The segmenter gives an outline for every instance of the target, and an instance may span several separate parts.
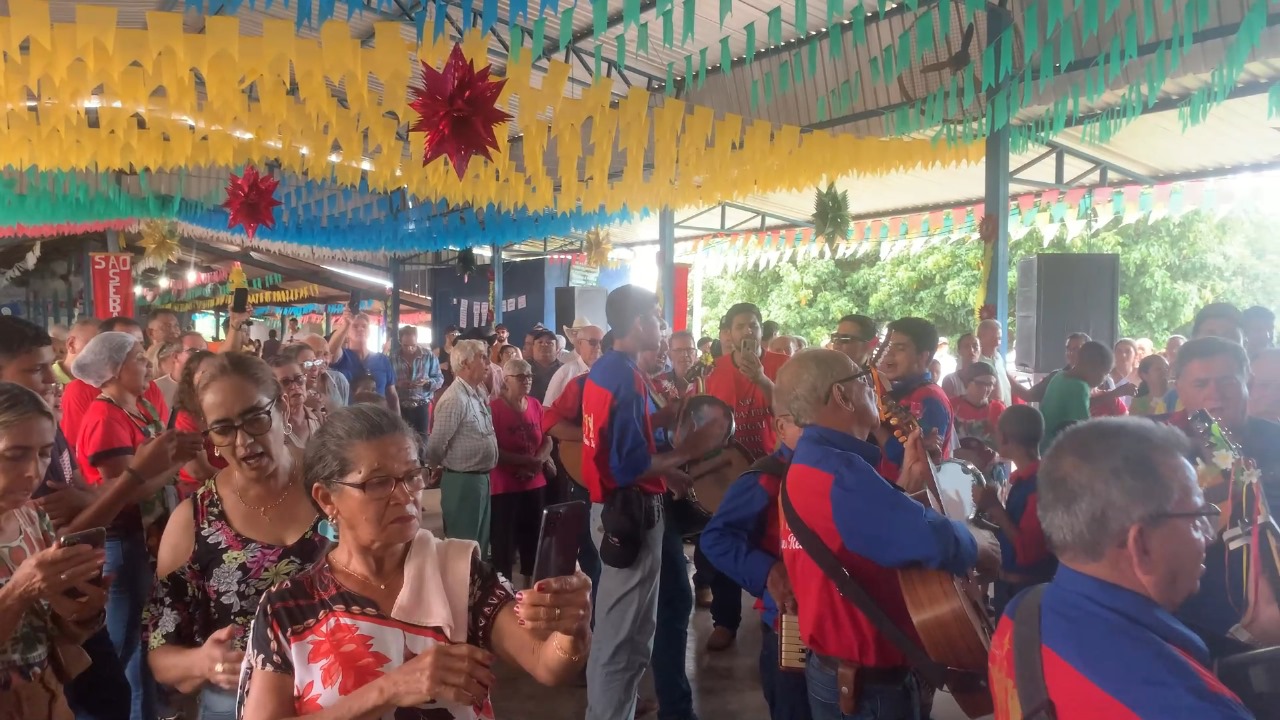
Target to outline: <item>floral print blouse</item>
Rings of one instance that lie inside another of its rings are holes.
[[[0,690],[7,690],[18,684],[31,682],[35,675],[47,668],[49,651],[56,630],[52,623],[50,608],[46,602],[41,601],[23,615],[8,641],[0,644]],[[33,555],[54,545],[55,537],[49,518],[31,503],[0,516],[0,588],[8,583],[19,566]]]
[[[213,479],[209,479],[193,496],[196,536],[192,554],[186,564],[157,582],[143,619],[148,648],[153,650],[166,644],[193,647],[203,644],[212,633],[229,625],[234,626],[232,648],[242,651],[247,645],[249,628],[262,596],[269,588],[304,570],[323,555],[329,542],[317,531],[319,518],[299,539],[287,546],[267,545],[238,534],[229,524]]]
[[[293,678],[295,712],[301,716],[334,706],[338,701],[437,644],[450,642],[441,629],[414,625],[384,615],[374,602],[337,582],[327,558],[265,594],[254,622],[240,681],[238,704],[242,709],[255,673],[269,671]],[[473,555],[469,583],[467,643],[490,650],[494,624],[501,608],[514,599],[512,591],[492,567]],[[491,705],[486,697],[478,706],[463,707],[434,702],[414,708],[397,708],[380,716],[380,720],[493,720]]]

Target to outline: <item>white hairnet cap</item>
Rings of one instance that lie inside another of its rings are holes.
[[[95,387],[100,388],[108,381],[117,376],[128,355],[139,341],[129,333],[111,331],[98,334],[87,343],[84,349],[73,362],[72,371],[76,377]]]

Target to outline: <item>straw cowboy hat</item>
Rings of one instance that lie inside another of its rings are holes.
[[[574,340],[578,331],[590,327],[595,327],[602,330],[604,329],[584,316],[577,316],[572,325],[563,327],[565,336],[571,344]]]

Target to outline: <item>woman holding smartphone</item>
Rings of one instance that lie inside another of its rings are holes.
[[[53,414],[40,395],[14,383],[0,383],[0,720],[71,720],[73,715],[66,702],[62,686],[87,666],[88,657],[78,645],[102,625],[106,594],[99,580],[105,560],[103,548],[84,543],[61,548],[46,514],[28,501],[50,463],[55,431]]]

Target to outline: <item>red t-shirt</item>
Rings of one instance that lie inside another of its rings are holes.
[[[999,417],[1007,407],[999,399],[993,399],[983,406],[976,406],[962,396],[952,400],[953,421],[955,430],[955,436],[958,440],[968,437],[975,437],[994,449],[996,445],[996,433]]]
[[[734,439],[749,451],[754,460],[773,452],[778,446],[772,423],[773,418],[769,398],[734,365],[731,354],[726,354],[716,360],[714,368],[707,380],[705,392],[734,408],[735,432]],[[790,357],[779,353],[765,352],[761,359],[765,376],[772,381],[776,379],[778,370]]]
[[[189,433],[201,432],[202,428],[194,416],[184,410],[174,410],[176,414],[173,427],[180,432]],[[180,481],[179,494],[183,499],[190,494],[202,484],[187,472],[185,467],[179,471]],[[228,464],[226,460],[216,453],[213,445],[206,436],[204,440],[204,450],[208,463],[216,469],[220,470],[226,468]]]
[[[529,456],[535,455],[543,443],[544,435],[542,427],[544,412],[542,406],[535,397],[526,397],[526,407],[523,413],[516,410],[503,398],[497,397],[490,401],[492,421],[497,444],[501,451]],[[535,474],[499,463],[490,473],[490,494],[494,495],[531,490],[546,486],[546,479],[541,467]]]
[[[60,427],[74,451],[80,436],[80,428],[93,401],[101,394],[100,390],[79,379],[75,379],[64,388],[61,405]],[[159,416],[155,419],[163,425],[168,421],[169,409],[160,389],[154,382],[150,382],[142,397],[151,404]]]

